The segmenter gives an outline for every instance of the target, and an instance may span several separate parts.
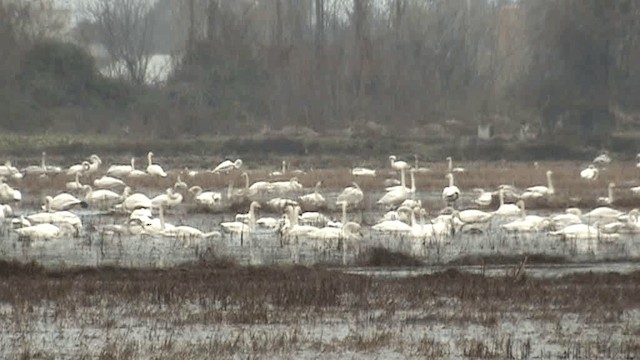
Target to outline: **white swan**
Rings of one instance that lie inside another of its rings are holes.
[[[87,172],[85,173],[90,174],[94,173],[98,171],[99,167],[102,163],[102,161],[98,155],[94,154],[92,154],[89,159],[89,169],[85,171]]]
[[[411,179],[411,189],[402,186],[395,188],[391,191],[388,192],[381,198],[377,201],[377,204],[384,205],[390,205],[394,206],[399,204],[406,200],[413,194],[415,194],[416,190],[415,177],[415,170],[411,169],[410,173]]]
[[[305,209],[315,209],[323,207],[326,205],[326,199],[319,193],[319,189],[322,184],[322,181],[318,181],[315,186],[314,192],[309,194],[303,195],[299,197],[299,202],[301,206]]]
[[[392,169],[397,170],[402,170],[402,169],[406,170],[410,168],[411,166],[407,163],[404,161],[397,161],[397,157],[395,155],[391,155],[390,154],[389,159]]]
[[[421,173],[421,174],[430,172],[431,170],[428,168],[424,167],[420,167],[419,164],[418,159],[418,155],[416,154],[414,154],[414,166],[416,173]]]
[[[227,173],[233,170],[234,169],[238,169],[242,166],[243,162],[241,159],[238,159],[234,162],[227,160],[223,161],[212,170],[213,173],[219,173],[223,172]]]
[[[30,165],[22,169],[21,172],[27,175],[46,175],[47,171],[46,160],[46,152],[42,152],[41,159],[41,164],[39,165]]]
[[[281,170],[279,171],[274,171],[269,173],[269,176],[274,176],[272,177],[278,176],[282,176],[286,174],[286,170],[287,164],[285,160],[283,160],[281,164]]]
[[[597,203],[603,205],[609,205],[613,204],[614,200],[614,194],[613,189],[616,187],[615,183],[611,182],[608,185],[608,196],[606,197],[600,197],[597,199]]]
[[[132,178],[141,178],[149,176],[150,174],[146,172],[139,170],[135,168],[135,158],[132,157],[131,164],[132,169],[131,170],[128,174],[127,177]]]
[[[163,236],[171,237],[176,238],[185,242],[185,247],[193,246],[195,240],[205,239],[212,237],[221,237],[221,233],[218,231],[204,232],[196,228],[189,226],[182,225],[180,226],[175,226],[170,228],[166,228],[162,233]]]
[[[11,161],[7,160],[4,165],[0,166],[0,176],[4,176],[9,177],[16,179],[20,179],[24,177],[23,176],[22,174],[16,167],[12,166],[12,165]]]
[[[259,195],[263,195],[270,192],[274,191],[273,187],[271,183],[266,181],[258,181],[250,185],[249,175],[245,171],[241,174],[245,179],[245,188],[247,195],[251,197]]]
[[[248,213],[246,214],[247,218],[247,223],[242,221],[226,222],[219,223],[224,232],[236,234],[250,233],[255,231],[255,223],[256,225],[255,213],[257,209],[261,208],[260,204],[256,201],[252,201],[250,205]]]
[[[450,173],[454,173],[465,172],[465,169],[461,167],[453,167],[452,158],[453,157],[447,157],[446,159],[448,163],[448,172]]]
[[[376,224],[371,227],[372,230],[383,232],[402,233],[408,233],[412,231],[412,226],[402,221],[398,220],[384,220]],[[397,210],[400,214],[400,212],[406,212],[412,216],[413,216],[413,209],[402,207]]]
[[[454,185],[454,177],[453,173],[449,173],[445,176],[449,179],[449,186],[445,187],[443,190],[442,195],[442,199],[448,204],[455,203],[458,199],[460,196],[460,191],[458,187]]]
[[[500,226],[502,230],[513,232],[530,232],[539,231],[546,227],[550,226],[551,220],[535,215],[526,215],[525,204],[523,200],[519,200],[517,204],[520,208],[521,212],[521,218]]]
[[[89,185],[84,185],[83,189],[85,192],[85,200],[88,204],[96,206],[103,206],[105,207],[112,206],[123,198],[121,195],[110,190],[104,189],[93,190],[93,188]]]
[[[171,224],[166,222],[164,218],[164,206],[161,204],[159,207],[159,218],[147,219],[142,219],[144,228],[144,232],[150,235],[163,235],[167,232],[169,232],[176,228]]]
[[[481,206],[490,206],[493,200],[493,194],[490,192],[483,191],[485,190],[481,188],[474,188],[473,191],[477,193],[478,193],[478,197],[474,200],[475,203]]]
[[[469,210],[455,211],[452,213],[453,217],[466,224],[480,223],[484,223],[489,221],[493,217],[494,213],[490,213],[479,210],[473,209],[467,209]]]
[[[375,177],[376,175],[376,170],[363,167],[356,167],[351,170],[351,174],[354,176],[366,176]]]
[[[49,223],[44,223],[12,230],[17,233],[20,238],[27,239],[31,241],[43,241],[54,240],[62,237],[65,233],[60,227]]]
[[[294,191],[302,190],[303,186],[300,183],[297,177],[293,177],[288,181],[276,181],[271,183],[271,189],[276,192],[281,193],[296,192]]]
[[[222,199],[222,194],[218,192],[209,191],[205,191],[199,186],[192,186],[189,190],[190,193],[193,194],[195,202],[199,205],[210,207],[220,203]]]
[[[178,173],[176,181],[174,184],[173,188],[180,191],[183,191],[188,189],[188,185],[186,182],[182,181],[180,173],[179,175]]]
[[[5,218],[9,216],[13,216],[13,211],[10,205],[0,205],[0,220],[4,220]]]
[[[70,191],[76,191],[82,189],[82,185],[79,180],[79,176],[81,175],[79,172],[75,174],[75,180],[71,182],[67,182],[65,185],[66,189]]]
[[[547,182],[547,186],[543,186],[541,185],[537,186],[533,186],[526,189],[527,191],[540,194],[543,196],[554,195],[555,191],[551,177],[553,173],[550,169],[546,172]]]
[[[583,217],[589,220],[599,219],[616,218],[624,214],[623,212],[609,207],[602,206],[596,208],[585,214]]]
[[[160,165],[156,164],[153,164],[152,159],[154,155],[154,153],[150,151],[147,155],[148,163],[146,170],[149,175],[161,177],[166,177],[167,175]]]
[[[283,241],[286,244],[291,243],[292,239],[298,241],[301,237],[306,238],[310,232],[319,230],[316,226],[307,225],[299,225],[299,218],[300,208],[297,206],[287,206],[285,209],[285,213],[287,216],[288,223],[284,225],[282,229],[281,229]]]
[[[608,151],[604,150],[599,155],[594,158],[592,162],[597,165],[604,166],[605,166],[611,163],[611,159],[609,155]]]
[[[128,176],[135,167],[134,166],[135,159],[132,156],[130,165],[118,165],[114,164],[109,167],[106,173],[107,175],[122,178]]]
[[[590,225],[579,223],[581,224],[576,224],[570,225],[560,230],[556,231],[549,232],[549,235],[560,236],[566,239],[598,239],[600,236],[600,232],[597,226],[599,224]]]
[[[45,212],[31,214],[26,216],[26,220],[31,223],[36,224],[48,223],[55,224],[66,224],[71,225],[74,229],[76,236],[82,228],[82,222],[79,216],[69,211],[60,211],[50,212]]]
[[[599,172],[595,165],[591,164],[587,167],[587,168],[582,170],[580,173],[580,177],[585,180],[592,181],[596,180],[598,178]]]
[[[123,187],[127,185],[122,180],[109,176],[105,176],[100,177],[102,178],[95,179],[93,183],[95,187],[100,188],[110,188]]]
[[[5,183],[4,184],[5,178],[0,176],[0,203],[17,202],[22,200],[22,195],[20,191],[16,189]]]
[[[183,202],[183,197],[181,193],[174,192],[173,188],[170,187],[165,190],[165,193],[158,195],[152,199],[151,198],[151,203],[153,208],[158,208],[162,206],[166,208],[174,207],[178,205]]]
[[[378,223],[385,221],[398,220],[406,223],[410,221],[411,209],[414,207],[405,205],[401,205],[397,210],[387,211]]]
[[[42,209],[48,212],[55,211],[68,210],[74,207],[79,205],[85,208],[87,207],[87,202],[83,201],[68,193],[60,193],[54,197],[50,196],[45,196],[45,203],[42,207]]]
[[[576,208],[570,208],[566,209],[564,214],[560,214],[552,216],[551,220],[553,224],[556,229],[560,229],[570,225],[582,223],[581,217],[582,213],[580,209]]]
[[[84,161],[81,163],[70,166],[66,173],[67,175],[71,175],[82,174],[86,172],[90,169],[90,164],[88,161]]]
[[[124,201],[119,205],[124,211],[130,212],[136,209],[143,208],[151,208],[152,206],[151,200],[145,195],[141,193],[136,193],[129,195],[130,191],[131,191],[130,187],[125,187],[123,195]]]
[[[521,209],[518,205],[514,204],[504,204],[504,189],[500,188],[499,191],[499,201],[500,205],[498,209],[494,211],[494,215],[503,216],[516,216],[521,215]]]
[[[346,187],[338,196],[337,199],[336,204],[343,202],[347,202],[347,205],[358,206],[362,201],[364,197],[363,191],[360,188],[357,183],[353,182],[351,186]]]
[[[345,260],[344,253],[348,244],[349,244],[351,248],[355,248],[354,240],[355,241],[359,240],[362,236],[360,233],[361,225],[355,222],[347,222],[346,212],[347,208],[347,203],[341,203],[342,207],[342,227],[325,227],[309,232],[308,236],[311,238],[316,240],[316,247],[323,249],[332,249],[338,247],[341,240],[343,243],[343,263]]]

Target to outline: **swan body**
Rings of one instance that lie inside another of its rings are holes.
[[[152,159],[155,153],[151,152],[150,151],[147,155],[148,163],[146,170],[149,175],[159,177],[167,177],[167,175],[160,165],[156,164],[153,164]]]
[[[19,179],[24,178],[22,174],[16,167],[12,166],[12,165],[11,161],[7,161],[6,160],[5,165],[0,166],[0,176],[10,177],[15,179]]]
[[[124,200],[121,205],[122,209],[128,212],[130,212],[136,209],[143,208],[152,208],[152,204],[150,199],[145,195],[141,193],[136,193],[129,195],[130,189],[129,187],[126,187],[124,191]]]
[[[209,191],[205,191],[199,186],[194,186],[189,189],[189,193],[192,193],[197,204],[206,206],[210,207],[215,205],[221,202],[222,198],[222,194],[218,192]]]
[[[471,209],[467,209],[469,210],[455,211],[452,215],[459,220],[464,223],[483,223],[488,222],[492,218],[494,214],[486,212],[479,210]]]
[[[585,214],[584,213],[584,217],[589,219],[596,218],[617,218],[622,215],[623,215],[623,212],[609,207],[601,206],[603,207],[598,207]]]
[[[275,177],[276,176],[282,176],[286,174],[286,168],[287,164],[285,160],[283,160],[281,166],[282,166],[280,171],[274,171],[270,173],[269,172],[269,176]]]
[[[65,185],[66,189],[70,191],[74,191],[81,190],[83,186],[80,182],[79,179],[80,174],[79,172],[75,174],[75,181],[69,182],[68,181]]]
[[[248,224],[244,224],[246,223],[241,221],[228,222],[224,222],[220,224],[224,232],[238,234],[254,232],[255,228],[256,221],[255,216],[256,209],[259,209],[261,207],[259,203],[254,200],[250,205],[247,215]]]
[[[4,182],[4,178],[0,178],[0,203],[17,202],[22,200],[22,195],[20,191],[15,189],[9,185]]]
[[[611,159],[607,151],[603,151],[603,152],[594,158],[593,161],[594,164],[602,166],[605,166],[611,163]]]
[[[475,203],[481,206],[489,206],[493,200],[493,196],[491,192],[487,192],[480,188],[477,188],[473,190],[478,193],[478,197],[474,200]]]
[[[538,193],[543,196],[553,195],[555,193],[555,189],[554,189],[551,176],[552,176],[553,172],[549,169],[546,173],[547,181],[547,186],[533,186],[526,189],[527,191],[535,193]]]
[[[301,237],[306,238],[311,232],[319,230],[316,226],[306,225],[300,225],[298,221],[300,209],[298,206],[287,206],[285,209],[285,213],[287,216],[287,221],[281,229],[283,235],[282,236],[285,243],[290,243],[292,239],[298,240]]]
[[[196,239],[202,239],[212,237],[219,237],[221,236],[220,232],[216,231],[212,231],[206,233],[196,228],[189,226],[176,226],[164,230],[162,233],[163,236],[172,237],[186,241],[190,241]],[[191,245],[191,243],[187,243],[186,245]]]
[[[366,176],[375,177],[376,175],[376,170],[362,167],[356,167],[351,170],[351,174],[354,176]]]
[[[409,169],[411,166],[407,163],[404,161],[397,161],[397,157],[395,155],[391,155],[390,154],[389,159],[392,169],[399,171],[404,169],[405,170]]]
[[[86,170],[85,173],[90,174],[94,173],[98,171],[99,167],[102,163],[102,161],[98,155],[94,154],[92,154],[89,159],[89,169]]]
[[[86,191],[85,196],[85,200],[88,204],[95,205],[106,205],[110,206],[116,203],[122,199],[121,195],[110,190],[104,189],[93,190],[91,186],[85,184],[82,189]]]
[[[353,182],[351,186],[347,187],[338,195],[336,203],[338,204],[342,202],[346,202],[348,206],[349,205],[357,206],[363,201],[364,195],[357,183]]]
[[[429,168],[421,167],[419,166],[418,159],[418,155],[416,154],[414,154],[414,168],[416,172],[416,173],[420,173],[422,174],[427,173],[431,171]]]
[[[173,192],[173,188],[167,188],[165,193],[158,195],[152,199],[151,198],[151,203],[153,208],[158,208],[163,205],[165,208],[174,207],[182,203],[183,197],[180,193]]]
[[[39,224],[20,228],[14,230],[19,236],[20,238],[24,238],[28,239],[32,241],[42,241],[53,240],[61,237],[63,233],[59,227],[55,225],[48,223]]]
[[[131,163],[132,168],[130,172],[127,175],[127,177],[132,178],[141,178],[149,176],[150,174],[144,171],[139,170],[135,168],[135,158],[132,158]]]
[[[442,196],[443,200],[445,200],[448,204],[453,203],[459,199],[460,195],[460,191],[458,187],[454,185],[454,178],[453,173],[448,173],[446,177],[449,179],[449,186],[448,186],[443,189]]]
[[[303,188],[299,182],[297,177],[293,177],[288,181],[277,181],[271,183],[271,189],[276,192],[280,193],[284,193],[297,191]]]
[[[582,214],[579,208],[568,208],[564,214],[559,214],[551,217],[551,221],[556,229],[560,229],[570,225],[578,224],[582,223],[581,216]]]
[[[26,167],[21,170],[21,172],[27,175],[46,175],[47,171],[46,160],[46,152],[42,152],[41,160],[41,164],[39,165],[31,165]]]
[[[404,233],[408,233],[412,231],[412,226],[404,222],[397,220],[386,220],[371,226],[372,230],[383,232]]]
[[[181,177],[179,173],[177,176],[176,182],[174,184],[173,188],[177,190],[183,191],[188,189],[188,187],[187,183],[181,180]]]
[[[0,220],[4,220],[6,217],[11,216],[13,215],[13,211],[10,205],[0,205]]]
[[[102,177],[94,180],[94,186],[98,188],[113,188],[122,186],[123,187],[127,185],[121,180],[110,176],[102,176]]]
[[[54,211],[68,210],[76,206],[87,207],[87,203],[81,200],[70,194],[66,193],[60,193],[54,197],[50,196],[46,196],[45,201],[45,205],[43,205],[42,209],[49,212]]]
[[[387,192],[382,198],[378,200],[377,204],[386,205],[391,205],[393,206],[398,205],[406,200],[413,194],[415,194],[416,189],[415,180],[414,170],[412,169],[410,173],[411,175],[411,190],[405,187],[401,187],[395,188],[391,191]]]
[[[42,224],[46,223],[55,224],[67,224],[72,226],[77,233],[82,227],[82,222],[79,216],[71,212],[67,211],[57,211],[55,212],[46,212],[31,214],[26,216],[26,220],[34,224]]]
[[[71,175],[82,174],[89,170],[90,168],[90,164],[88,161],[84,161],[80,164],[77,164],[70,166],[66,173],[67,175]]]
[[[117,177],[122,178],[129,176],[129,174],[133,171],[135,167],[134,166],[135,160],[132,156],[131,160],[131,164],[129,165],[111,165],[108,169],[106,173],[109,176]]]
[[[227,173],[233,170],[234,169],[239,169],[242,165],[243,163],[241,159],[237,159],[237,160],[233,162],[229,160],[226,160],[217,165],[212,171],[214,173],[219,173],[223,172]]]
[[[521,209],[518,205],[514,204],[504,204],[504,190],[499,188],[499,197],[500,205],[498,209],[494,211],[494,215],[503,216],[517,216],[521,215]]]
[[[315,209],[326,206],[326,199],[319,193],[319,189],[322,184],[322,181],[318,181],[315,186],[314,192],[312,193],[303,195],[299,197],[299,202],[303,208],[313,208]]]
[[[587,168],[582,170],[580,173],[580,177],[585,180],[592,181],[596,180],[597,179],[599,174],[599,170],[592,164],[590,164]]]
[[[597,203],[600,204],[605,205],[609,205],[613,204],[614,200],[613,190],[615,187],[615,183],[611,182],[610,182],[608,186],[608,196],[606,197],[600,197],[597,199]]]
[[[555,236],[561,236],[566,239],[596,239],[600,236],[600,232],[596,226],[589,225],[580,223],[582,224],[576,224],[570,225],[560,230],[548,233]]]
[[[263,217],[261,218],[256,220],[256,225],[257,225],[262,228],[273,229],[277,229],[280,224],[281,220],[271,217]]]

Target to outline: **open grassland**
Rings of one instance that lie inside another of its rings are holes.
[[[27,359],[70,358],[99,358],[103,359],[158,358],[188,359],[195,358],[262,358],[442,358],[635,358],[640,352],[640,274],[582,274],[553,279],[530,279],[522,269],[497,277],[485,277],[451,270],[435,274],[403,279],[389,279],[358,276],[318,267],[239,267],[229,261],[214,260],[167,269],[80,268],[63,270],[46,270],[34,264],[0,263],[0,319],[2,323],[1,350],[5,357]]]

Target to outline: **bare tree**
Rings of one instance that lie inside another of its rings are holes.
[[[147,80],[147,69],[149,64],[152,29],[152,17],[148,15],[152,7],[151,2],[144,0],[97,0],[86,4],[86,11],[92,21],[97,26],[101,41],[114,62],[113,70],[117,73],[122,71],[130,80],[137,84],[142,84]]]

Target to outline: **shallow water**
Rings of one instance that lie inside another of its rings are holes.
[[[341,264],[344,256],[347,264],[353,264],[357,253],[350,248],[345,254],[339,249],[321,251],[308,241],[300,241],[298,245],[282,245],[280,236],[276,230],[258,229],[252,234],[235,235],[223,234],[222,238],[199,239],[196,246],[188,246],[183,241],[165,237],[144,235],[126,236],[103,234],[98,229],[107,224],[122,223],[126,217],[92,209],[82,209],[75,211],[85,224],[79,237],[62,239],[35,244],[28,244],[19,241],[6,221],[0,231],[0,258],[27,261],[36,261],[48,267],[82,265],[86,266],[113,265],[129,267],[164,267],[196,260],[202,256],[214,255],[230,257],[242,264],[263,265],[290,263],[312,264],[319,262]],[[622,235],[616,240],[562,241],[545,233],[511,234],[499,230],[499,225],[509,219],[493,219],[486,233],[477,235],[460,233],[444,239],[415,239],[405,235],[391,235],[372,231],[370,226],[383,216],[384,211],[373,204],[380,194],[373,194],[365,199],[365,211],[353,211],[348,214],[349,219],[363,224],[360,252],[372,247],[382,247],[412,255],[428,264],[445,264],[458,258],[470,256],[541,254],[549,256],[559,256],[576,263],[619,262],[640,257],[640,239],[638,234]],[[193,206],[187,204],[167,211],[166,222],[176,225],[189,225],[206,232],[220,229],[219,223],[223,221],[233,221],[235,216],[230,211],[215,214],[194,212]],[[257,217],[268,216],[279,218],[280,214],[261,210]],[[27,214],[38,212],[35,208],[15,210],[17,214]],[[431,201],[438,195],[426,193],[422,196],[422,201]],[[328,203],[334,203],[337,192],[326,195]],[[549,215],[548,211],[531,211],[527,214]],[[330,217],[339,220],[341,213],[331,212]]]

